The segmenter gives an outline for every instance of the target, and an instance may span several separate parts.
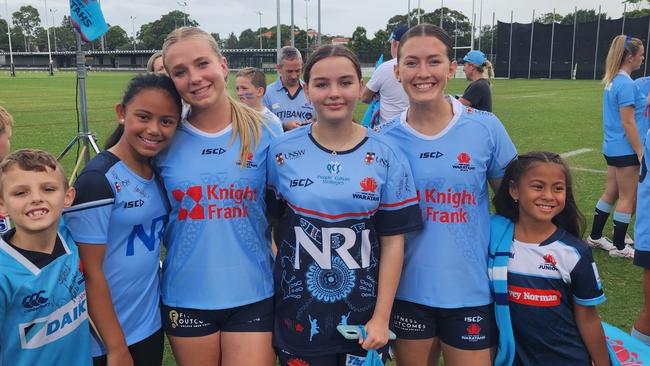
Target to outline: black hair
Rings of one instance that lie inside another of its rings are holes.
[[[399,44],[397,52],[397,60],[399,61],[401,54],[401,50],[410,38],[424,36],[433,37],[441,41],[447,47],[447,56],[450,61],[453,60],[453,40],[445,30],[437,26],[427,23],[423,23],[409,29],[401,38]]]
[[[351,61],[355,69],[355,73],[359,80],[362,80],[362,75],[360,63],[355,53],[345,46],[341,45],[325,45],[321,46],[311,53],[304,65],[303,76],[305,82],[309,84],[311,70],[316,63],[328,57],[344,57]]]
[[[580,211],[575,201],[573,190],[572,178],[568,167],[558,154],[550,152],[538,151],[523,154],[512,160],[507,166],[500,186],[494,196],[492,201],[494,205],[496,213],[509,219],[514,222],[518,222],[519,211],[519,207],[510,194],[510,184],[517,184],[523,175],[536,164],[541,163],[552,163],[560,165],[565,174],[566,184],[566,200],[564,209],[557,215],[552,218],[552,222],[557,226],[577,237],[582,238],[586,224],[584,216]]]
[[[173,99],[177,107],[179,117],[180,117],[182,106],[181,98],[172,81],[167,75],[154,73],[144,73],[136,76],[130,80],[123,95],[121,103],[124,109],[129,104],[134,97],[144,90],[158,89],[167,92],[169,96]],[[107,139],[104,148],[109,149],[118,143],[124,131],[124,124],[119,124]]]

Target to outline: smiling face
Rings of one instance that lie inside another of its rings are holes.
[[[226,100],[227,96],[225,89],[225,79],[228,73],[228,67],[225,58],[217,54],[208,41],[200,38],[185,38],[169,46],[165,53],[164,63],[167,70],[182,98],[196,110],[206,109]]]
[[[72,205],[75,193],[73,188],[66,188],[65,178],[59,169],[54,170],[48,167],[43,171],[27,171],[19,168],[17,164],[2,174],[2,192],[0,200],[0,214],[10,217],[17,229],[32,234],[36,234],[49,230],[56,230],[63,208]]]
[[[402,41],[398,63],[395,67],[395,74],[402,84],[411,104],[434,102],[444,98],[444,92],[447,81],[453,77],[457,66],[455,61],[450,61],[447,54],[447,46],[437,38],[432,36],[415,36]]]
[[[567,187],[565,170],[562,165],[554,163],[548,163],[544,162],[533,165],[522,175],[518,182],[510,181],[509,191],[512,198],[519,201],[519,222],[534,223],[543,225],[548,224],[552,225],[551,220],[564,210],[566,202],[566,191]]]
[[[309,81],[305,87],[306,94],[316,110],[317,118],[320,123],[337,123],[352,122],[352,117],[355,106],[360,94],[362,83],[359,79],[354,65],[351,60],[346,57],[340,56],[331,56],[323,59],[313,64],[310,73]]]
[[[124,127],[124,132],[119,142],[133,154],[134,160],[146,159],[154,156],[168,146],[171,142],[177,126],[180,114],[177,105],[169,93],[161,89],[144,89],[132,98],[126,106],[119,103],[116,107],[116,112],[120,122]]]

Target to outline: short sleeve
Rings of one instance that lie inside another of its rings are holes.
[[[273,218],[277,219],[281,217],[284,211],[285,204],[279,192],[279,186],[278,168],[285,163],[283,152],[275,153],[276,149],[269,148],[268,155],[266,160],[267,164],[267,191],[265,197],[268,215]]]
[[[492,141],[492,155],[488,163],[487,172],[488,179],[498,179],[504,176],[506,166],[516,157],[517,153],[516,149],[505,128],[501,122],[495,117],[494,118],[491,125]]]
[[[584,306],[595,306],[604,302],[605,298],[601,282],[596,265],[593,259],[590,248],[586,247],[580,254],[580,258],[570,274],[571,280],[571,290],[576,304]]]
[[[393,71],[387,69],[390,69],[390,64],[384,63],[377,68],[373,73],[370,78],[366,85],[368,89],[376,93],[379,92],[387,77],[388,71]]]
[[[616,95],[617,99],[617,104],[619,108],[629,106],[634,106],[635,102],[635,93],[638,87],[630,80],[625,79],[625,82],[621,84],[618,90]]]
[[[375,219],[376,229],[379,235],[396,235],[422,229],[422,221],[417,194],[414,184],[412,173],[406,157],[401,154],[398,150],[390,150],[386,181],[386,185],[382,188],[379,209],[375,215]]]
[[[85,171],[79,177],[75,183],[75,188],[77,192],[73,205],[64,211],[65,224],[75,241],[80,243],[97,244],[106,244],[108,237],[108,230],[111,214],[115,200],[115,196],[105,176],[101,173],[97,171]]]
[[[464,92],[462,96],[465,99],[469,101],[472,105],[476,105],[480,102],[482,95],[485,95],[485,89],[481,87],[484,85],[480,83],[471,83]]]

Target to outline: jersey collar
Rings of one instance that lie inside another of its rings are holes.
[[[449,96],[444,97],[452,106],[453,117],[446,127],[443,130],[432,136],[423,134],[416,130],[408,124],[407,119],[408,109],[401,113],[399,119],[400,123],[407,131],[415,136],[424,140],[435,140],[441,138],[447,134],[455,125],[458,121],[463,113],[465,107],[457,100]]]

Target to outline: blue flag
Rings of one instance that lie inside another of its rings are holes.
[[[602,322],[603,328],[608,342],[608,346],[610,354],[610,359],[613,366],[635,366],[650,365],[650,347],[645,344],[627,333],[615,327],[604,322]]]
[[[380,101],[378,95],[375,95],[374,99],[370,103],[366,111],[362,120],[361,124],[366,127],[373,128],[379,124],[380,110]],[[375,71],[383,62],[383,55],[382,53],[376,62],[375,67]]]
[[[103,16],[98,0],[70,0],[70,5],[71,21],[80,33],[82,38],[87,42],[92,42],[108,31],[108,27]]]

